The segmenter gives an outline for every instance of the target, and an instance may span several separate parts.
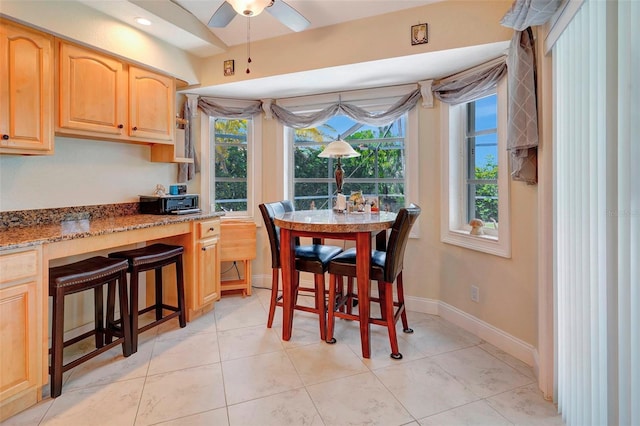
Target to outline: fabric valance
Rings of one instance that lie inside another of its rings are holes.
[[[399,100],[386,111],[377,113],[372,113],[364,109],[352,104],[343,103],[339,100],[335,103],[317,112],[310,114],[298,114],[284,108],[274,103],[270,103],[270,114],[283,124],[289,127],[299,129],[317,126],[325,122],[330,118],[341,113],[360,123],[376,126],[382,126],[393,122],[417,105],[421,95],[420,89],[416,89]]]

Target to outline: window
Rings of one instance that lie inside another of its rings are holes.
[[[217,117],[209,117],[202,113],[201,125],[203,142],[202,150],[203,164],[208,164],[208,167],[202,167],[201,186],[202,199],[201,204],[205,205],[209,204],[212,211],[226,211],[225,216],[232,216],[253,217],[257,208],[257,200],[260,196],[260,185],[255,185],[254,177],[260,175],[260,146],[253,142],[261,137],[261,120],[252,118],[232,119]]]
[[[248,176],[247,172],[248,156],[248,130],[252,121],[248,119],[234,119],[212,118],[210,122],[212,127],[211,131],[213,135],[211,139],[212,145],[210,162],[213,172],[212,197],[215,207],[215,211],[247,211]]]
[[[485,229],[492,235],[497,235],[498,209],[498,175],[497,152],[497,94],[488,97],[467,103],[466,108],[466,133],[465,137],[466,147],[466,185],[465,189],[466,195],[466,223],[475,218],[480,219],[485,223]]]
[[[508,170],[506,146],[506,79],[502,79],[495,94],[460,105],[443,105],[443,163],[442,219],[441,240],[445,242],[510,258],[509,191]],[[481,219],[484,223],[484,235],[470,235],[471,228],[468,224],[473,219]]]
[[[345,116],[334,116],[321,126],[298,130],[288,129],[289,139],[293,141],[292,151],[293,155],[293,179],[291,191],[297,209],[329,208],[333,205],[337,191],[334,174],[337,159],[317,157],[328,143],[340,138],[349,143],[362,156],[341,160],[345,173],[343,193],[348,196],[351,191],[362,191],[363,195],[377,197],[381,208],[396,212],[405,205],[405,140],[407,116],[402,117],[389,125],[378,127],[358,123]]]

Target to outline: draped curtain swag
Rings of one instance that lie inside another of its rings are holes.
[[[262,104],[260,101],[246,101],[250,104],[245,107],[233,107],[222,105],[209,98],[203,97],[199,97],[196,106],[209,116],[212,116],[231,119],[238,118],[249,118],[261,112]],[[184,117],[188,119],[185,128],[185,156],[194,160],[193,164],[187,163],[180,163],[178,169],[178,182],[186,182],[192,179],[200,170],[200,163],[197,157],[191,137],[191,122],[192,114],[189,102],[185,102],[184,111]]]
[[[539,143],[538,134],[537,102],[536,91],[536,70],[533,33],[530,27],[523,31],[516,31],[511,42],[507,64],[509,69],[508,86],[508,112],[509,118],[507,128],[507,149],[510,154],[512,179],[532,184],[537,183],[537,148]]]
[[[215,102],[211,98],[201,97],[198,100],[198,106],[203,112],[209,116],[231,119],[244,118],[249,118],[261,112],[262,104],[260,101],[246,101],[251,103],[245,107],[235,107],[225,106]]]
[[[538,129],[534,42],[531,26],[544,24],[556,11],[560,5],[561,0],[516,0],[510,9],[501,20],[501,25],[515,29],[507,61],[508,70],[508,88],[509,96],[508,107],[509,117],[507,131],[507,147],[511,155],[511,171],[512,179],[522,181],[533,184],[537,183],[537,163]]]
[[[443,102],[450,104],[458,104],[468,102],[491,94],[496,88],[499,81],[507,72],[507,68],[504,56],[491,62],[457,74],[442,80],[438,83],[432,85],[432,89],[434,96]]]
[[[542,25],[550,19],[560,6],[562,0],[515,0],[510,9],[502,19],[500,23],[504,26],[512,28],[517,31],[523,31],[528,27],[538,25]]]
[[[386,111],[378,113],[372,113],[352,104],[346,104],[338,101],[322,110],[312,114],[296,114],[278,105],[271,103],[270,108],[271,115],[288,127],[299,129],[313,127],[322,124],[330,118],[341,113],[356,121],[370,125],[376,126],[380,126],[388,124],[394,121],[413,108],[417,103],[421,95],[420,89],[416,89],[399,100]]]

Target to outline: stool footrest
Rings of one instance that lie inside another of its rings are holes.
[[[89,331],[84,333],[80,335],[63,342],[63,347],[67,347],[72,345],[89,337],[93,337],[94,336],[96,332],[103,332],[104,334],[104,330],[91,330]]]
[[[181,310],[177,307],[174,306],[163,304],[161,306],[162,309],[169,310],[176,312],[177,312]],[[153,305],[143,309],[138,312],[138,315],[153,311],[157,308]]]
[[[138,328],[138,333],[141,333],[161,324],[169,320],[174,318],[179,317],[180,313],[181,312],[177,311],[167,315],[160,319],[152,322],[143,326]]]
[[[105,344],[102,348],[98,348],[91,352],[85,355],[66,364],[62,365],[62,371],[65,372],[87,361],[120,344],[124,343],[124,338],[120,338],[108,344]]]

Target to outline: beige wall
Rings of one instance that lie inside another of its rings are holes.
[[[419,108],[419,164],[420,193],[417,203],[424,209],[420,218],[421,238],[410,240],[405,263],[405,280],[408,296],[445,302],[527,343],[537,346],[536,282],[537,262],[536,223],[537,187],[511,182],[512,259],[506,259],[446,244],[440,243],[440,110],[437,102],[434,109]],[[253,69],[251,74],[237,73],[233,79],[256,78],[317,68],[506,40],[510,39],[511,31],[499,26],[499,20],[511,4],[511,0],[495,1],[448,1],[379,18],[373,18],[329,29],[320,29],[280,39],[255,43],[252,49],[253,62],[263,64]],[[147,162],[149,148],[125,144],[56,138],[56,154],[52,157],[0,157],[0,191],[3,210],[131,201],[157,183],[172,184],[177,166]],[[283,198],[282,186],[273,183],[282,181],[283,157],[280,136],[275,122],[263,120],[263,169],[262,186],[263,202]],[[244,47],[240,46],[223,55],[208,59],[202,68],[197,69],[198,79],[205,84],[219,83],[223,59],[244,57]],[[258,228],[258,256],[254,263],[254,275],[270,277],[270,253],[263,228]],[[430,42],[425,45],[411,47],[407,41],[410,26],[418,23],[417,15],[430,24]],[[471,284],[480,287],[480,304],[470,301]],[[145,63],[146,53],[130,52],[127,56]],[[158,43],[165,58],[173,49]],[[163,60],[153,59],[154,64],[161,64]]]
[[[509,40],[512,31],[498,24],[501,18],[511,5],[511,0],[483,1],[470,0],[466,1],[455,0],[436,3],[427,6],[409,9],[398,12],[337,25],[251,43],[251,54],[252,62],[251,73],[236,72],[234,76],[222,76],[223,60],[235,59],[237,67],[243,71],[246,64],[246,45],[232,46],[228,52],[205,60],[200,79],[203,86],[227,83],[276,75],[418,54]],[[410,27],[426,20],[429,25],[429,43],[413,46],[409,43]]]

